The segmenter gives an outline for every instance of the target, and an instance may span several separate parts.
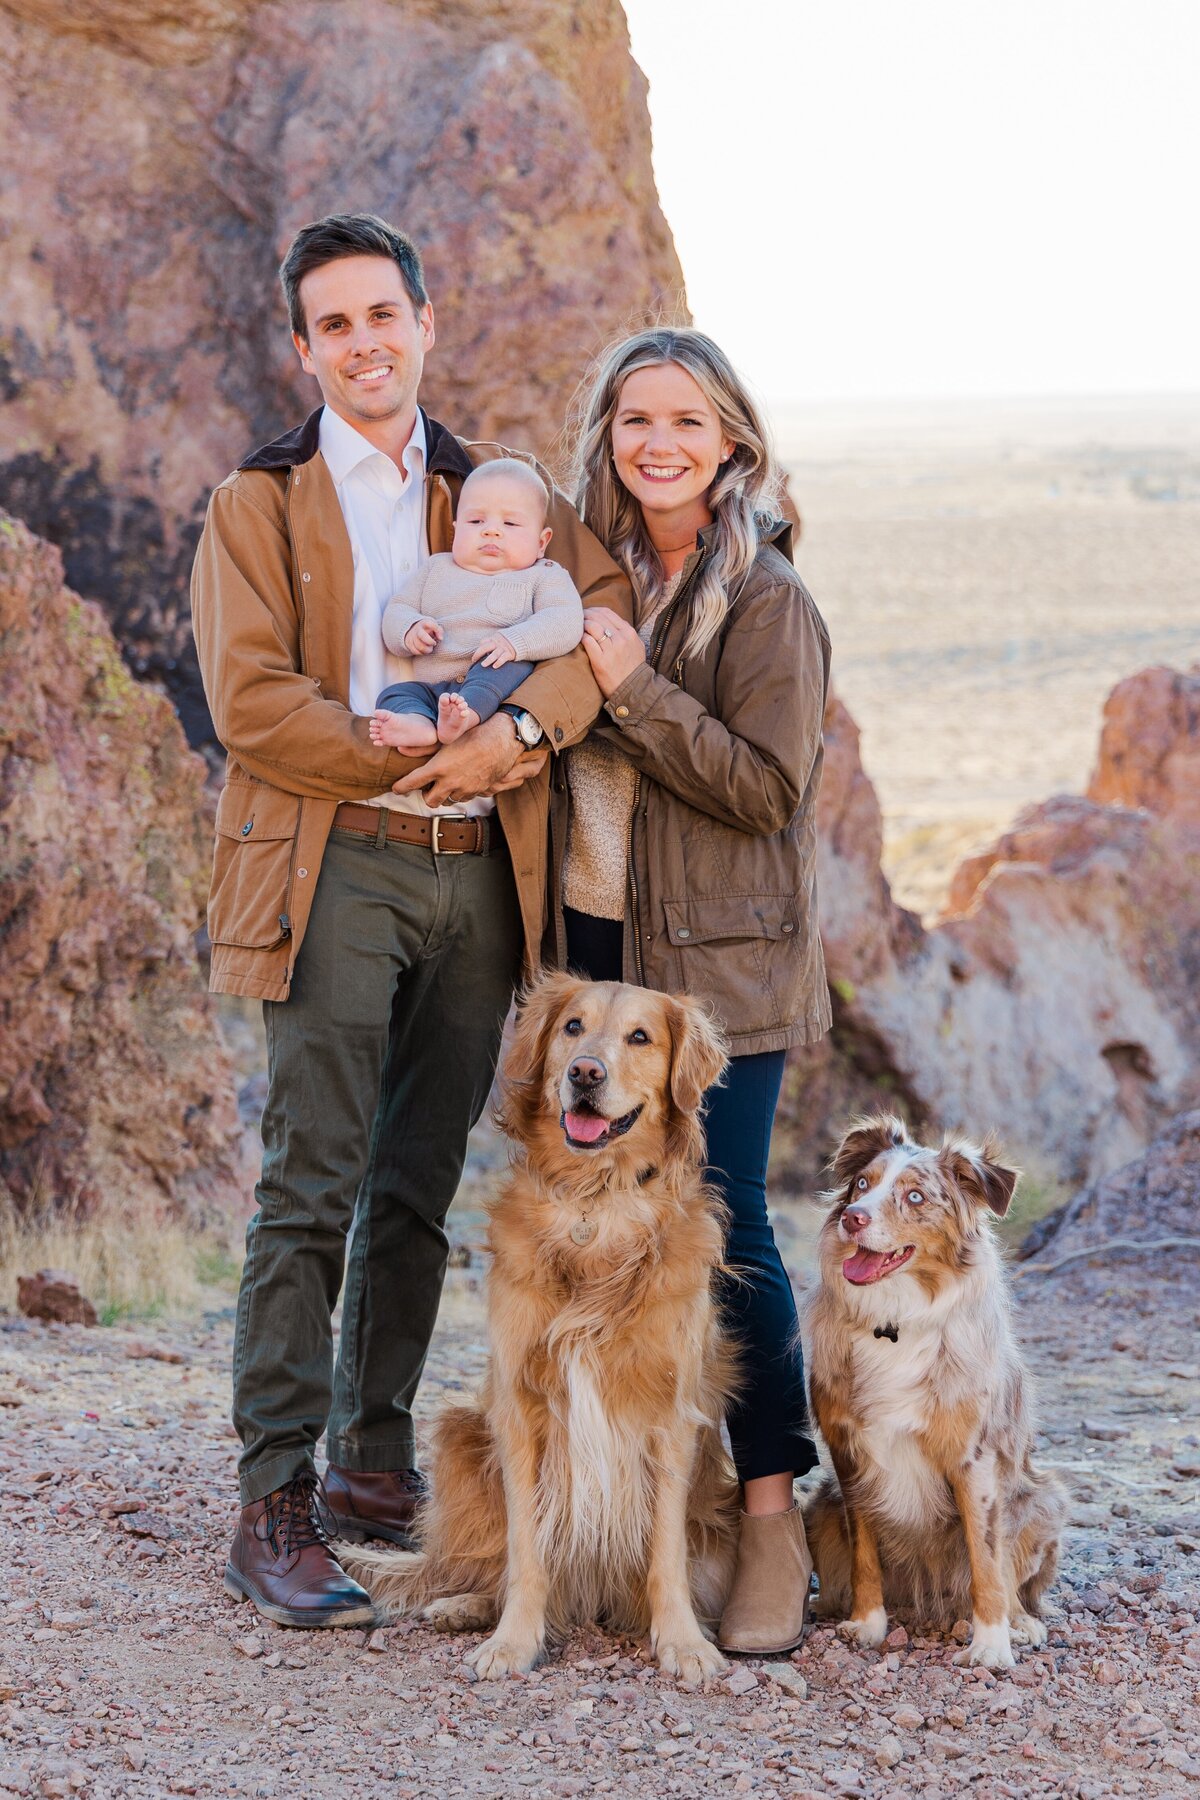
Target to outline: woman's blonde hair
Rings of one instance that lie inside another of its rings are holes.
[[[585,522],[629,576],[643,614],[654,607],[666,584],[663,570],[647,532],[640,506],[618,478],[611,454],[611,430],[623,382],[636,370],[675,363],[693,377],[717,415],[723,436],[735,445],[731,456],[719,468],[707,498],[715,526],[713,545],[693,591],[691,623],[683,655],[699,654],[719,630],[758,549],[761,531],[781,521],[781,482],[763,415],[735,369],[713,340],[693,328],[649,328],[614,344],[599,360],[577,397],[573,470],[577,508]]]

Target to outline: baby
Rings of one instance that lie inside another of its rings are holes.
[[[460,495],[451,552],[432,555],[390,602],[383,616],[383,638],[392,653],[422,659],[426,679],[393,683],[380,694],[370,726],[371,742],[411,752],[454,740],[490,716],[528,676],[535,661],[562,656],[582,641],[582,601],[568,574],[544,555],[552,534],[545,522],[550,498],[540,474],[525,462],[506,457],[478,466],[465,481]]]

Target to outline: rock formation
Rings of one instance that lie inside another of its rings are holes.
[[[1151,669],[1120,685],[1107,706],[1099,764],[1088,797],[1059,797],[1028,809],[987,852],[968,859],[954,875],[946,917],[931,930],[894,905],[880,867],[881,822],[877,798],[862,770],[854,726],[836,700],[826,716],[828,755],[820,818],[821,912],[837,1023],[829,1044],[794,1059],[786,1103],[797,1181],[810,1186],[848,1110],[882,1100],[903,1107],[915,1121],[978,1132],[995,1125],[1014,1156],[1072,1185],[1093,1179],[1134,1157],[1169,1117],[1200,1100],[1200,827],[1196,804],[1200,674]]]
[[[133,668],[163,677],[195,742],[207,728],[191,648],[185,588],[206,495],[246,451],[309,411],[317,391],[295,362],[273,271],[299,225],[331,210],[376,210],[409,230],[423,247],[439,325],[424,392],[430,408],[460,430],[546,451],[588,357],[612,333],[682,299],[681,273],[653,186],[644,79],[632,60],[619,0],[296,0],[88,0],[6,0],[0,11],[0,98],[9,144],[21,146],[0,202],[0,436],[0,503],[63,548],[69,582],[101,601]]]
[[[29,1214],[58,1209],[85,1214],[101,1205],[196,1218],[243,1191],[233,1075],[199,977],[194,938],[204,910],[211,842],[201,759],[189,751],[169,700],[130,677],[99,609],[64,589],[60,554],[0,514],[0,1201]]]
[[[1169,1237],[1191,1239],[1200,1247],[1200,1110],[1193,1110],[1170,1121],[1142,1154],[1114,1172],[1090,1184],[1065,1205],[1038,1222],[1021,1245],[1019,1256],[1052,1262],[1080,1251],[1089,1251],[1115,1239],[1147,1242]],[[1141,1273],[1156,1270],[1170,1278],[1181,1276],[1194,1292],[1200,1273],[1198,1251],[1161,1251],[1141,1266]],[[1115,1253],[1109,1263],[1110,1272],[1117,1259]]]

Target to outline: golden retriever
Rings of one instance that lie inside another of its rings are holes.
[[[510,1179],[490,1205],[489,1369],[477,1403],[448,1407],[436,1422],[431,1456],[432,1498],[420,1515],[415,1554],[347,1551],[342,1559],[382,1605],[417,1613],[443,1628],[492,1632],[467,1658],[482,1679],[531,1669],[553,1637],[584,1621],[648,1635],[662,1670],[698,1683],[726,1666],[702,1624],[719,1618],[736,1555],[739,1489],[718,1432],[734,1374],[711,1290],[723,1257],[723,1209],[702,1180],[701,1098],[725,1067],[724,1045],[699,1004],[628,986],[550,975],[523,1000],[504,1070],[499,1121],[514,1143]]]
[[[868,1119],[848,1132],[833,1161],[834,1203],[819,1238],[820,1282],[808,1310],[813,1408],[835,1469],[805,1507],[805,1525],[820,1581],[819,1614],[849,1618],[843,1629],[862,1646],[878,1646],[886,1638],[888,1605],[908,1607],[946,1622],[972,1612],[972,1637],[955,1661],[995,1668],[1013,1667],[1012,1642],[1045,1643],[1039,1602],[1055,1573],[1067,1498],[1058,1478],[1034,1468],[1026,1374],[1011,1332],[1006,1282],[988,1216],[1006,1213],[1019,1175],[998,1160],[994,1146],[947,1138],[936,1151],[916,1144],[896,1117]]]

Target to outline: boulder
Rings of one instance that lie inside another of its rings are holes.
[[[1037,1223],[1021,1244],[1018,1254],[1022,1260],[1035,1255],[1051,1262],[1115,1239],[1147,1242],[1166,1238],[1187,1238],[1200,1247],[1200,1110],[1193,1110],[1170,1121],[1142,1154],[1117,1170],[1083,1188],[1072,1200]],[[1194,1289],[1200,1274],[1197,1250],[1160,1252],[1141,1266],[1141,1274],[1159,1272],[1171,1280],[1178,1274]]]
[[[64,588],[60,552],[0,514],[0,1198],[27,1215],[54,1210],[87,1215],[101,1204],[199,1219],[244,1193],[233,1075],[198,968],[194,937],[203,916],[211,842],[211,808],[204,794],[202,759],[190,752],[169,699],[129,675],[100,610]]]
[[[1200,673],[1153,670],[1120,685],[1108,706],[1099,767],[1089,797],[1057,797],[1023,812],[1009,831],[955,872],[946,915],[931,930],[894,904],[880,866],[879,805],[858,757],[857,732],[837,700],[831,701],[826,721],[828,752],[819,817],[821,915],[836,1018],[829,1043],[791,1059],[782,1125],[789,1158],[780,1173],[809,1188],[850,1112],[880,1103],[898,1107],[914,1122],[980,1133],[995,1126],[1013,1155],[1072,1187],[1106,1173],[1137,1155],[1171,1116],[1200,1102],[1200,828],[1194,800]]]
[[[42,1270],[31,1276],[19,1276],[17,1282],[18,1308],[27,1317],[48,1322],[94,1326],[99,1322],[95,1307],[80,1291],[77,1281],[67,1272],[56,1270]]]
[[[682,275],[653,185],[645,80],[632,60],[619,0],[564,6],[557,0],[295,0],[10,0],[0,12],[0,102],[10,142],[21,145],[0,202],[0,504],[62,547],[71,586],[100,600],[133,669],[164,679],[195,743],[209,729],[190,642],[186,583],[208,492],[247,451],[301,418],[320,398],[293,354],[274,269],[296,228],[328,211],[375,210],[409,231],[423,248],[439,331],[422,393],[432,412],[461,432],[544,452],[551,448],[589,354],[631,323],[682,307]]]
[[[1199,663],[1188,672],[1162,667],[1149,668],[1120,682],[1106,700],[1097,766],[1088,788],[1089,798],[1102,804],[1144,809],[1181,826],[1200,827],[1200,667]]]

